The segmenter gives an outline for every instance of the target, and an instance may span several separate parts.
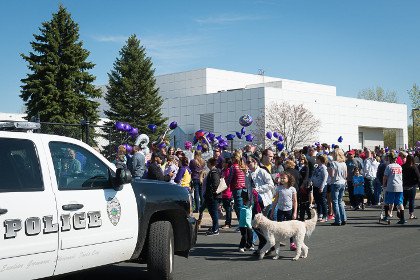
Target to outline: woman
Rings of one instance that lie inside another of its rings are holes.
[[[218,195],[216,192],[218,187],[220,183],[220,174],[216,166],[217,162],[215,158],[210,158],[207,163],[207,166],[210,170],[206,178],[206,190],[204,196],[209,213],[212,219],[212,226],[206,233],[207,236],[219,235],[218,206],[219,204],[218,199]]]
[[[414,158],[411,154],[406,157],[406,162],[402,166],[403,190],[403,198],[404,196],[403,203],[405,209],[408,201],[409,207],[409,219],[414,219],[418,218],[414,214],[414,203],[416,194],[416,190],[418,185],[420,181],[420,173],[415,163]]]
[[[310,180],[311,180],[313,187],[313,192],[315,200],[317,206],[318,222],[326,222],[328,218],[327,217],[328,213],[327,212],[327,198],[326,200],[328,174],[326,164],[328,159],[326,155],[318,155],[316,158],[317,167],[314,171]]]
[[[202,194],[202,183],[200,179],[202,173],[205,166],[205,162],[202,158],[201,153],[202,152],[197,150],[194,154],[194,158],[190,161],[189,166],[189,167],[191,171],[192,188],[194,193],[194,198],[195,206],[194,213],[198,213],[201,205],[203,201]]]
[[[310,197],[312,193],[312,189],[309,183],[309,173],[308,162],[306,156],[302,154],[298,159],[299,162],[298,167],[298,171],[300,175],[300,180],[298,183],[298,194],[299,220],[304,221],[305,217],[305,212],[308,216],[308,220],[311,218],[310,205]]]
[[[183,187],[187,188],[190,192],[191,194],[191,171],[188,165],[189,161],[188,162],[188,158],[184,157],[180,160],[181,165],[175,177],[174,181],[175,183],[180,185]]]
[[[232,213],[232,192],[229,186],[227,189],[222,192],[222,204],[226,214],[225,224],[222,228],[222,229],[226,229],[231,227]],[[225,179],[225,181],[228,177],[229,179],[230,169],[232,165],[232,159],[227,157],[224,161],[223,166],[222,175]]]
[[[347,218],[342,199],[344,193],[347,175],[347,167],[345,163],[345,157],[344,153],[341,149],[337,148],[332,153],[333,160],[328,171],[329,175],[331,179],[331,193],[333,204],[334,211],[335,215],[335,222],[330,225],[336,226],[345,225]]]
[[[227,180],[228,187],[232,190],[232,193],[234,201],[234,209],[239,222],[240,215],[239,211],[243,204],[243,201],[241,195],[242,191],[245,187],[245,173],[242,171],[247,169],[243,164],[242,155],[239,151],[235,151],[233,155],[233,163],[231,168],[231,172]]]

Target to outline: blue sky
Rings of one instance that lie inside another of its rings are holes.
[[[20,57],[20,53],[28,54],[33,36],[44,21],[49,21],[61,2],[66,7],[80,27],[80,38],[91,53],[89,60],[97,65],[91,72],[97,77],[95,84],[102,85],[107,83],[107,77],[119,52],[129,35],[136,34],[152,59],[157,75],[208,67],[257,74],[259,69],[264,69],[265,75],[270,76],[336,86],[338,95],[356,97],[359,91],[366,88],[378,86],[397,92],[398,101],[411,106],[407,93],[414,83],[420,84],[420,1],[362,0],[345,1],[327,0],[300,0],[184,1],[118,1],[104,0],[76,1],[18,0],[0,2],[0,38],[0,92],[2,99],[0,103],[0,112],[21,112],[24,104],[19,97],[21,82],[28,72],[26,62]]]

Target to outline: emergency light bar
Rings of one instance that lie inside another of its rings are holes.
[[[30,131],[38,129],[42,128],[41,127],[40,123],[30,122],[4,122],[0,123],[0,130],[5,131]]]

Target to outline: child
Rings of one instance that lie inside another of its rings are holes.
[[[175,184],[174,180],[176,175],[178,171],[178,167],[176,163],[175,157],[173,155],[169,155],[168,157],[167,155],[167,162],[166,167],[164,171],[164,175],[169,175],[172,171],[172,176],[170,182],[170,183]]]
[[[294,220],[297,216],[297,190],[293,187],[294,183],[294,178],[291,174],[287,172],[280,173],[280,184],[277,188],[272,207],[274,210],[277,204],[278,209],[277,214],[277,221],[281,222],[282,221]],[[290,250],[294,251],[297,249],[292,236],[290,239]],[[274,211],[271,211],[271,219],[273,219]]]
[[[241,239],[239,247],[239,252],[245,252],[246,249],[252,249],[253,235],[252,228],[251,224],[252,210],[251,204],[249,200],[248,193],[243,191],[241,194],[241,196],[243,200],[243,204],[240,208],[240,212],[239,227],[241,234]]]
[[[364,177],[360,174],[360,170],[357,166],[354,169],[354,173],[353,180],[352,178],[354,188],[353,193],[355,202],[355,206],[354,210],[357,210],[361,208],[363,210],[365,209],[364,202]]]

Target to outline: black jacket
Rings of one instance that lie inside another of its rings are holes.
[[[147,175],[147,179],[162,181],[166,181],[169,182],[171,178],[170,177],[169,175],[164,175],[162,170],[160,166],[155,162],[154,162],[149,165]]]
[[[211,170],[210,170],[206,178],[206,187],[205,196],[204,194],[205,199],[213,199],[217,197],[218,195],[216,192],[218,187],[220,183],[220,179],[221,177],[219,172],[218,169],[213,169]]]
[[[403,188],[406,189],[413,186],[417,186],[420,180],[420,174],[418,168],[414,165],[415,166],[411,166],[407,164],[403,164],[402,167],[402,168]]]

